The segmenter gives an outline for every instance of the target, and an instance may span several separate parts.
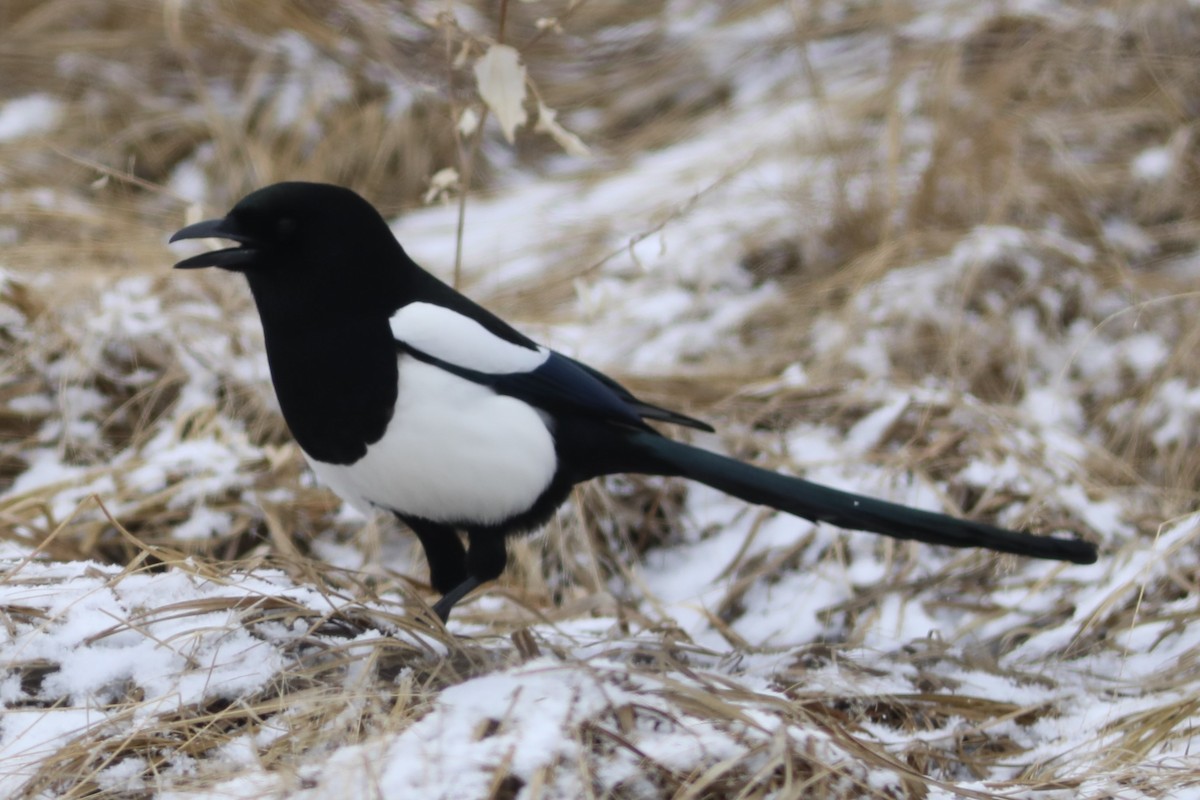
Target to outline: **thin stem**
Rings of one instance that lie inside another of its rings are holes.
[[[460,288],[461,282],[464,232],[467,201],[474,173],[474,166],[481,143],[483,132],[488,116],[488,107],[484,103],[471,138],[469,152],[464,154],[460,136],[457,130],[457,120],[455,120],[455,134],[458,144],[460,184],[456,230],[455,258],[452,284],[455,289]],[[498,44],[504,43],[508,4],[508,0],[500,0],[497,39]]]

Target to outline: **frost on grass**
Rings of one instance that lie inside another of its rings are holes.
[[[185,301],[165,311],[157,283],[148,278],[130,278],[106,287],[93,303],[81,303],[78,312],[48,325],[19,312],[7,328],[12,340],[30,343],[12,355],[24,363],[9,385],[13,428],[26,432],[18,457],[26,466],[2,495],[5,506],[26,511],[13,517],[15,535],[33,537],[73,517],[100,522],[106,515],[87,500],[97,497],[115,517],[137,518],[148,515],[182,524],[185,531],[203,529],[204,523],[187,523],[192,512],[211,520],[214,511],[199,504],[238,503],[272,459],[266,441],[253,442],[242,420],[219,409],[218,394],[230,391],[239,376],[260,379],[265,373],[261,352],[239,352],[239,337],[254,339],[253,320],[244,317],[241,330],[225,330],[232,338],[211,335],[214,325],[224,325],[211,307]],[[265,398],[263,387],[253,386],[246,390]],[[18,291],[26,294],[30,288],[17,283]]]
[[[229,731],[206,731],[202,720],[187,721],[195,711],[225,718],[235,731],[261,715],[272,718],[271,724],[250,724],[260,742],[270,730],[288,731],[287,687],[326,672],[348,674],[346,653],[391,633],[417,652],[429,645],[395,630],[382,618],[365,625],[363,616],[345,615],[341,601],[295,585],[279,572],[205,574],[184,561],[165,570],[140,572],[88,562],[46,563],[7,556],[0,564],[4,576],[0,603],[6,610],[7,632],[0,645],[0,693],[6,708],[0,727],[0,758],[6,766],[0,779],[0,791],[13,798],[88,784],[123,784],[132,790],[144,787],[144,771],[156,765],[170,775],[185,776],[197,770],[193,759],[170,742],[192,736],[205,749],[229,746]],[[140,734],[163,739],[132,750],[121,746]],[[58,771],[68,762],[76,766],[68,777]]]

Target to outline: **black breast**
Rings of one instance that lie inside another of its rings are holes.
[[[364,455],[368,445],[381,439],[392,417],[398,390],[398,366],[395,346],[387,320],[370,321],[352,320],[335,325],[324,325],[288,331],[265,328],[267,353],[272,379],[282,412],[294,438],[309,456],[326,463],[352,464]]]

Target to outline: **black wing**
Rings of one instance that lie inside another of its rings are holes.
[[[565,356],[558,356],[568,361],[600,382],[620,398],[642,418],[671,423],[708,432],[716,432],[712,426],[702,421],[640,400],[627,389],[616,381],[603,373],[583,363]]]
[[[650,419],[683,425],[711,432],[714,428],[698,420],[643,402],[611,378],[577,361],[552,351],[543,363],[531,371],[494,374],[475,370],[440,359],[403,342],[397,342],[400,351],[470,381],[488,386],[498,393],[520,399],[553,415],[583,415],[617,422],[640,428],[649,428],[642,419]]]

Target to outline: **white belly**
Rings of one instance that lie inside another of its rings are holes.
[[[549,485],[557,466],[553,438],[539,413],[524,403],[405,355],[399,361],[399,396],[394,415],[382,439],[368,447],[366,455],[352,465],[333,465],[308,458],[317,477],[353,506],[367,514],[376,507],[446,523],[496,523],[528,509]]]

